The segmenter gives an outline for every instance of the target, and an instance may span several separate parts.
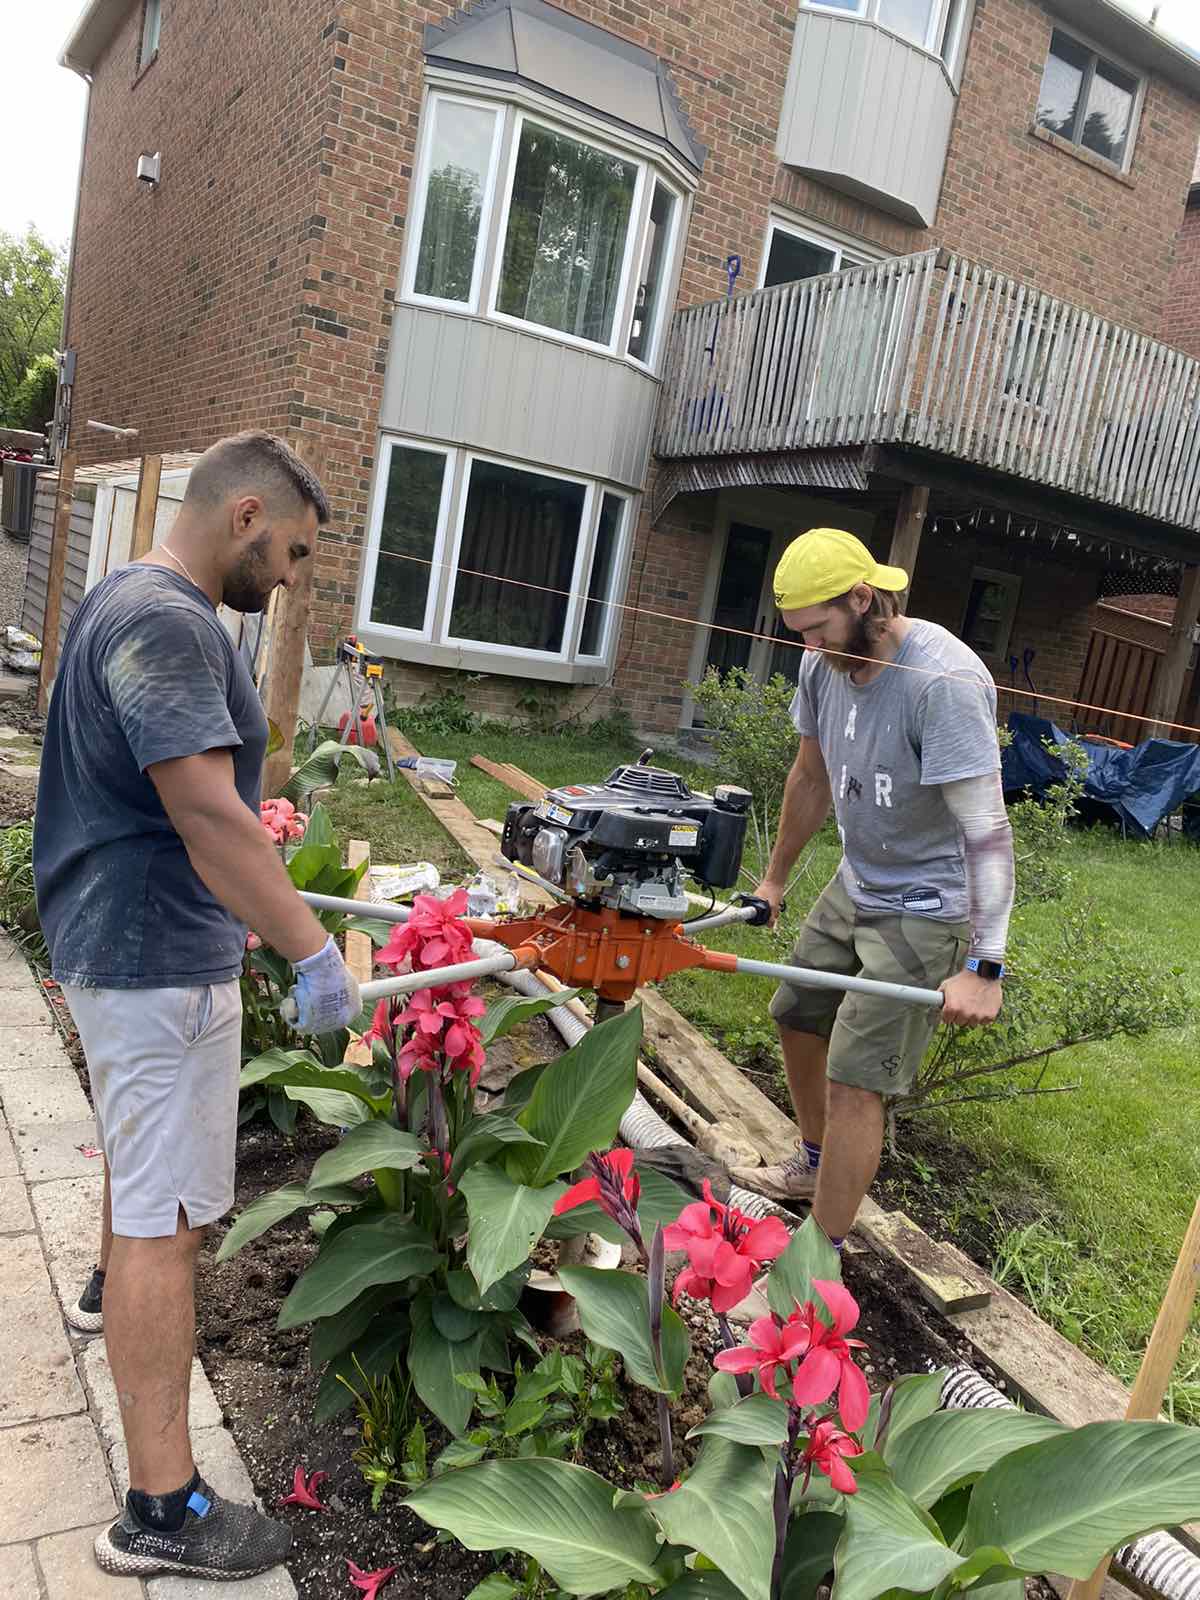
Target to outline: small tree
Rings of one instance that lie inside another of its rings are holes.
[[[47,353],[37,357],[27,370],[10,401],[7,414],[7,422],[10,427],[41,433],[54,416],[57,387],[57,360],[53,354]]]
[[[6,417],[29,369],[39,356],[51,354],[61,339],[65,275],[65,254],[42,238],[32,226],[22,238],[0,231],[0,417]]]

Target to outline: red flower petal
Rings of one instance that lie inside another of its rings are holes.
[[[801,1362],[792,1384],[793,1398],[799,1406],[821,1405],[836,1389],[841,1376],[841,1363],[833,1353],[820,1345],[811,1349]]]
[[[839,1412],[848,1431],[854,1432],[863,1426],[867,1418],[870,1400],[868,1387],[865,1377],[850,1358],[842,1360],[838,1397]]]
[[[554,1214],[559,1215],[591,1201],[598,1201],[600,1193],[599,1181],[595,1176],[580,1181],[568,1189],[555,1203]]]
[[[859,1318],[859,1307],[853,1296],[841,1283],[814,1279],[812,1286],[833,1317],[833,1334],[840,1336],[844,1335],[856,1326]]]

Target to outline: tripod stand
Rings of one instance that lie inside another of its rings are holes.
[[[370,653],[352,636],[338,645],[337,665],[314,724],[312,739],[316,738],[316,729],[323,725],[325,714],[338,682],[343,683],[347,693],[349,710],[338,742],[343,746],[349,745],[352,734],[361,748],[367,748],[363,719],[365,706],[369,715],[373,708],[375,724],[383,750],[389,781],[394,781],[395,775],[383,694],[383,658]]]

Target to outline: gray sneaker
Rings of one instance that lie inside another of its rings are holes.
[[[262,1514],[256,1508],[223,1499],[202,1481],[189,1498],[183,1528],[169,1533],[145,1526],[127,1504],[120,1518],[97,1537],[94,1546],[95,1559],[102,1570],[113,1575],[144,1577],[165,1573],[179,1573],[206,1579],[238,1579],[258,1574],[284,1561],[290,1550],[293,1538],[291,1528]]]
[[[77,1303],[67,1308],[64,1314],[66,1322],[74,1331],[84,1334],[100,1334],[103,1330],[103,1318],[102,1303],[104,1280],[104,1274],[97,1266]]]
[[[754,1168],[738,1168],[732,1170],[731,1175],[736,1184],[750,1191],[785,1204],[798,1201],[811,1201],[815,1195],[819,1172],[809,1166],[807,1154],[803,1150],[779,1165]]]

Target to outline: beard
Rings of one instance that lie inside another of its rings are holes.
[[[852,613],[847,639],[839,648],[839,653],[834,654],[827,650],[822,651],[822,655],[832,670],[848,675],[863,664],[861,658],[873,657],[873,644],[864,616]]]
[[[264,530],[242,554],[237,564],[224,579],[222,598],[224,605],[236,611],[249,614],[261,613],[277,583],[267,578],[266,565],[268,552],[272,536],[270,530]]]

